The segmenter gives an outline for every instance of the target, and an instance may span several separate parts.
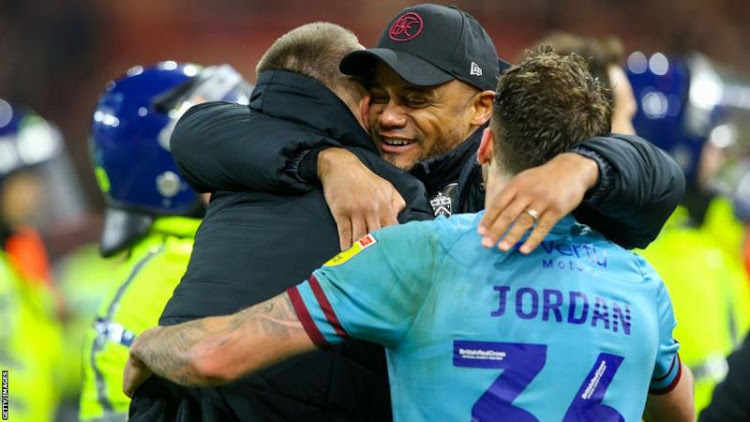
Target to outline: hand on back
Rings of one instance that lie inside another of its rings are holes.
[[[479,226],[479,234],[483,236],[483,245],[488,248],[498,244],[499,250],[508,251],[530,230],[530,235],[520,248],[521,252],[527,254],[534,250],[559,220],[577,208],[581,203],[587,190],[594,186],[598,177],[598,166],[593,160],[574,153],[566,153],[557,156],[544,165],[526,170],[516,175],[499,194],[486,199],[486,212]]]
[[[386,226],[398,224],[397,216],[406,206],[403,198],[390,182],[378,176],[361,163],[357,156],[346,150],[330,147],[319,154],[318,171],[327,202],[337,226],[342,251],[349,248],[353,242],[370,232]]]

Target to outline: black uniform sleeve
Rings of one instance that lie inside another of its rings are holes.
[[[600,182],[586,198],[583,204],[575,212],[576,217],[583,223],[589,225],[609,239],[626,248],[643,248],[656,238],[666,221],[678,205],[685,191],[685,179],[680,167],[663,151],[639,137],[615,134],[605,137],[597,137],[582,143],[575,151],[591,151],[606,162],[605,167],[600,166]]]
[[[711,403],[700,415],[699,422],[745,422],[750,420],[750,389],[747,382],[750,378],[750,336],[748,336],[740,348],[729,356],[728,361],[729,370],[726,378],[714,390]]]
[[[194,106],[183,115],[176,125],[170,141],[172,153],[182,174],[195,190],[200,192],[256,190],[275,193],[302,192],[309,191],[313,187],[298,178],[296,168],[288,163],[299,162],[306,152],[319,145],[339,146],[335,141],[322,136],[317,137],[290,139],[278,139],[271,137],[249,137],[250,111],[247,106],[229,103],[212,102]]]

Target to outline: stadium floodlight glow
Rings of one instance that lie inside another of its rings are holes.
[[[142,73],[144,70],[143,66],[137,65],[128,69],[126,73],[129,76],[136,76]],[[109,89],[110,82],[107,87]]]
[[[722,98],[722,104],[743,109],[750,110],[750,87],[739,85],[727,85]]]
[[[183,73],[188,76],[192,77],[197,75],[199,73],[200,69],[196,66],[192,64],[188,64],[183,67]]]
[[[696,77],[693,84],[691,84],[690,93],[690,100],[695,106],[706,109],[712,108],[718,104],[721,98],[721,94],[722,94],[720,85],[707,78]]]
[[[674,94],[668,94],[667,97],[668,105],[668,109],[667,114],[671,117],[676,117],[680,112],[682,105],[682,99],[678,96]]]
[[[168,70],[173,70],[177,69],[178,65],[177,62],[173,61],[167,61],[160,63],[158,66],[163,69]]]
[[[659,76],[663,76],[666,75],[669,69],[669,62],[666,56],[662,53],[656,53],[651,56],[648,62],[648,66],[652,73]]]
[[[715,146],[722,149],[730,146],[736,143],[737,135],[737,130],[735,126],[731,124],[726,123],[717,126],[712,130],[709,138],[711,143]]]
[[[10,123],[13,117],[13,110],[11,106],[7,101],[0,99],[0,128],[4,127]]]
[[[700,55],[696,55],[692,57],[690,62],[692,79],[689,90],[689,98],[692,105],[699,108],[709,110],[721,103],[723,92],[722,83],[721,79],[709,61],[704,57]]]
[[[636,51],[629,55],[627,60],[627,64],[628,68],[632,73],[637,74],[641,74],[645,72],[648,68],[648,60],[645,55],[645,54],[639,51]]]
[[[19,166],[18,165],[20,160],[17,154],[13,141],[6,137],[0,137],[0,176],[4,175]]]
[[[96,111],[94,114],[94,121],[99,122],[105,125],[113,127],[119,127],[119,120],[113,113],[100,111]]]
[[[651,91],[644,94],[641,99],[641,106],[644,113],[649,119],[660,119],[665,117],[669,109],[669,103],[667,98],[664,93],[657,91]]]
[[[19,158],[25,163],[30,165],[46,161],[56,156],[61,148],[62,141],[58,132],[46,122],[41,121],[25,127],[25,128],[18,133],[17,146]]]

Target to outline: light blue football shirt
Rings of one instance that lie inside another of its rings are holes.
[[[668,392],[680,379],[678,344],[671,335],[675,324],[669,293],[656,273],[642,258],[611,243],[569,215],[558,223],[538,249],[529,255],[483,248],[476,229],[483,213],[456,216],[386,228],[368,236],[318,270],[308,281],[287,291],[308,334],[321,347],[353,337],[380,343],[386,347],[394,418],[396,422],[433,421],[551,421],[577,422],[640,421],[648,393]]]

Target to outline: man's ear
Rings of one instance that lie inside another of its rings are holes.
[[[477,154],[477,158],[479,163],[483,165],[488,164],[494,159],[494,135],[490,128],[486,128],[483,132],[480,145]]]
[[[474,111],[474,115],[470,123],[475,126],[480,126],[485,124],[490,118],[492,114],[493,104],[495,96],[495,91],[486,90],[476,94],[473,104]]]
[[[369,109],[371,100],[371,96],[368,92],[363,96],[360,108],[360,120],[365,130],[369,133],[370,131],[368,113],[369,115]]]

